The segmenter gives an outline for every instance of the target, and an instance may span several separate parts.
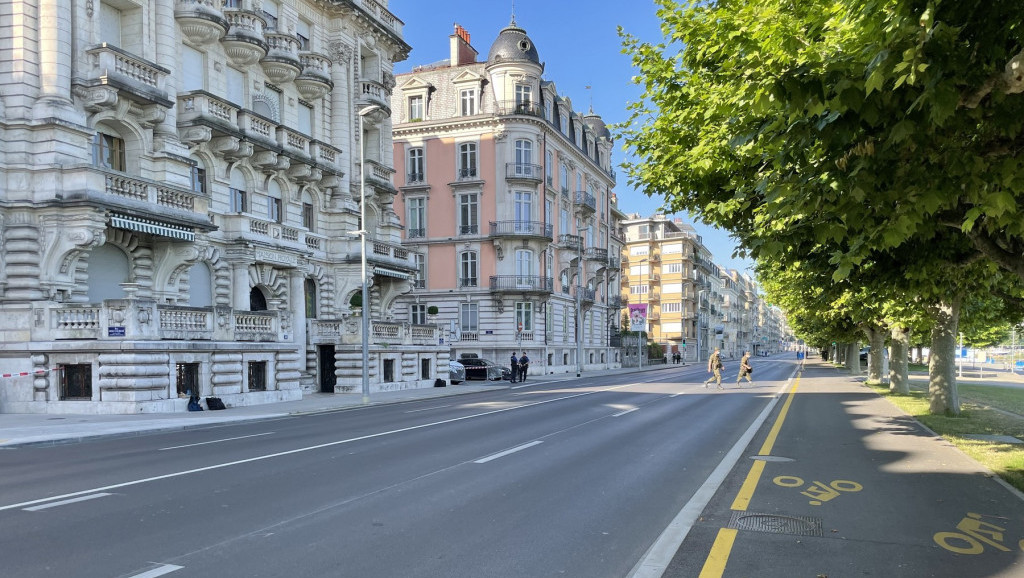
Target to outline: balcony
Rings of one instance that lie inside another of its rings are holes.
[[[264,35],[264,28],[266,23],[263,17],[252,11],[225,7],[223,13],[229,25],[229,29],[227,33],[221,40],[224,50],[232,64],[240,68],[245,68],[258,62],[267,55],[268,48]]]
[[[582,247],[583,243],[583,239],[580,235],[566,234],[559,235],[559,243],[564,248],[575,251],[579,251]]]
[[[458,182],[465,181],[472,181],[479,180],[478,171],[477,167],[471,167],[467,168],[461,168],[457,170],[456,178]]]
[[[609,298],[607,303],[608,309],[620,309],[624,307],[624,303],[621,296],[615,296]]]
[[[426,228],[411,228],[406,230],[406,238],[411,239],[426,238]]]
[[[540,165],[525,163],[506,163],[506,179],[511,180],[525,181],[531,184],[539,184],[543,178],[543,169]]]
[[[321,98],[333,90],[334,85],[331,79],[331,71],[332,63],[329,58],[321,54],[310,52],[300,52],[299,57],[301,68],[299,75],[294,80],[295,86],[302,98],[308,101],[313,101]]]
[[[377,345],[437,345],[439,332],[437,325],[418,325],[407,323],[387,322],[370,318],[369,325],[370,340]],[[352,345],[361,343],[361,332],[352,332],[346,331],[344,320],[331,320],[313,319],[308,321],[308,335],[312,342],[319,343],[340,343],[344,345]]]
[[[490,291],[495,292],[538,293],[553,293],[553,279],[549,277],[526,275],[500,275],[490,277]]]
[[[384,30],[395,35],[399,38],[403,38],[403,25],[402,21],[395,17],[387,8],[387,2],[380,2],[376,0],[353,0],[361,9],[372,17],[374,22],[383,27]]]
[[[279,32],[266,32],[265,37],[268,49],[267,54],[260,61],[261,66],[270,83],[281,84],[292,82],[302,70],[302,63],[299,56],[299,39],[293,35]]]
[[[584,256],[585,260],[598,261],[606,264],[608,260],[608,253],[607,249],[593,247],[589,247],[584,250]]]
[[[390,116],[391,112],[390,104],[391,92],[385,85],[377,81],[364,79],[359,81],[360,92],[357,96],[357,108],[362,108],[366,106],[378,106],[385,114],[382,116]]]
[[[223,2],[211,0],[177,0],[175,4],[175,18],[183,34],[190,43],[200,46],[216,42],[227,33],[229,26],[220,8]]]
[[[97,304],[69,304],[42,302],[34,305],[35,317],[46,322],[32,327],[32,339],[37,341],[54,340],[85,340],[118,341],[153,340],[277,342],[283,341],[279,311],[239,311],[224,307],[193,307],[158,304],[151,300],[113,299]]]
[[[497,104],[498,115],[503,116],[528,116],[532,117],[543,118],[543,107],[538,103],[530,102],[502,101]]]
[[[479,229],[478,225],[461,225],[458,227],[459,235],[462,236],[468,236],[479,235]]]
[[[392,176],[396,171],[392,168],[385,165],[377,161],[367,159],[365,163],[369,169],[365,176],[367,184],[371,185],[383,190],[384,192],[393,194],[396,190],[392,183]]]
[[[596,201],[594,196],[586,190],[579,190],[575,192],[575,197],[574,202],[577,210],[592,213],[596,211]]]
[[[165,88],[166,80],[169,74],[168,70],[112,45],[105,43],[85,51],[89,55],[88,64],[82,70],[83,79],[75,83],[99,91],[116,90],[118,98],[123,98],[143,106],[156,105],[167,109],[174,105]],[[85,108],[93,112],[117,106],[117,98],[90,95],[86,100]]]
[[[593,289],[582,287],[577,287],[577,292],[580,298],[583,303],[594,303],[596,295],[596,291]]]
[[[500,221],[496,222],[490,222],[490,237],[504,237],[544,239],[550,242],[553,238],[553,225],[549,223],[526,221]]]
[[[660,302],[661,296],[660,291],[650,291],[647,295],[647,300],[650,302]]]
[[[607,267],[613,270],[620,270],[622,262],[620,257],[613,255],[609,255]]]
[[[367,254],[367,259],[369,263],[380,265],[387,267],[395,267],[415,272],[417,268],[411,257],[410,251],[400,245],[394,245],[383,241],[372,240],[372,248]]]

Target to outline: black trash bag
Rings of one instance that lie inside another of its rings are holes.
[[[446,387],[446,383],[443,379],[439,378],[437,378],[434,383],[434,387]]]
[[[226,407],[221,399],[217,397],[207,397],[206,400],[207,407],[211,410],[222,410],[226,409]]]

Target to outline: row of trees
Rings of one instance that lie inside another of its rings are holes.
[[[649,195],[664,196],[668,212],[689,211],[708,223],[731,231],[743,253],[756,259],[758,276],[770,300],[788,312],[791,325],[808,343],[824,346],[834,341],[857,344],[864,335],[878,353],[887,337],[893,343],[894,387],[906,392],[906,351],[910,334],[930,335],[929,388],[932,413],[958,414],[954,356],[960,319],[979,329],[992,322],[1018,322],[1024,314],[1024,214],[1019,202],[1024,188],[1024,11],[1017,0],[966,2],[934,0],[719,0],[683,3],[657,0],[665,40],[654,45],[620,32],[644,90],[642,99],[630,105],[631,119],[616,130],[636,160],[626,166],[631,183]],[[877,359],[869,365],[876,379],[881,366]]]

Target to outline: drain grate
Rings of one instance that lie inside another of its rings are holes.
[[[819,518],[803,516],[793,516],[745,512],[733,512],[729,524],[729,528],[779,534],[786,534],[810,536],[822,536],[821,522]]]

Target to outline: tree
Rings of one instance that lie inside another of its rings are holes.
[[[985,258],[1024,279],[1024,222],[1017,201],[1023,191],[1024,99],[1015,95],[1024,89],[1023,14],[1018,3],[998,0],[985,4],[896,0],[822,0],[797,4],[787,0],[730,0],[688,5],[659,0],[667,44],[651,45],[625,35],[625,48],[640,71],[644,99],[631,105],[632,117],[620,133],[638,161],[627,166],[630,181],[649,194],[665,195],[670,209],[694,211],[703,221],[728,229],[741,241],[743,251],[759,260],[774,259],[787,268],[810,251],[826,257],[834,282],[881,260],[891,264],[875,271],[906,273],[901,288],[919,294],[934,318],[930,375],[933,413],[956,413],[958,408],[951,360],[961,300],[983,288],[976,271]]]

